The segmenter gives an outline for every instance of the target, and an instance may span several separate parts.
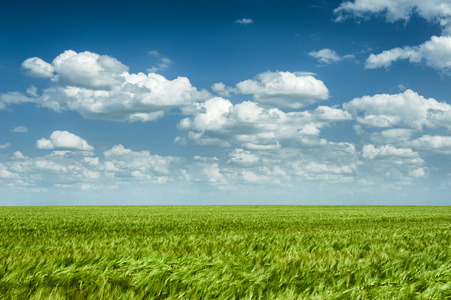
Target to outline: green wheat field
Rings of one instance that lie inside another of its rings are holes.
[[[349,206],[106,206],[100,207],[0,207],[0,299],[451,299],[451,207]]]

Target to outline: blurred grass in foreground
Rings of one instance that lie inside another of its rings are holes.
[[[207,299],[259,299],[344,299],[377,299],[451,299],[451,207],[287,206],[145,206],[119,207],[0,207],[0,294],[2,299]]]

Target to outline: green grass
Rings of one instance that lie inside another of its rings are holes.
[[[350,206],[140,206],[134,207],[0,207],[0,299],[186,299],[351,299],[451,299],[451,207],[384,207]]]

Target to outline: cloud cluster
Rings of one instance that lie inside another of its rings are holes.
[[[370,69],[383,67],[387,68],[394,62],[398,60],[408,60],[413,63],[423,63],[428,66],[443,71],[449,71],[451,67],[451,31],[451,3],[447,0],[434,0],[430,1],[414,0],[384,1],[386,0],[355,0],[354,2],[348,1],[344,2],[334,11],[337,16],[336,21],[341,21],[349,15],[360,17],[365,17],[371,14],[384,14],[388,22],[393,22],[399,20],[409,20],[414,13],[431,22],[437,22],[442,26],[444,36],[434,36],[428,41],[418,46],[411,46],[399,47],[384,51],[379,54],[371,54],[366,61],[365,68]]]
[[[79,185],[85,188],[125,185],[145,182],[154,184],[171,183],[205,183],[223,188],[236,185],[291,185],[300,182],[314,181],[343,183],[357,181],[371,184],[379,181],[411,183],[416,179],[426,177],[429,171],[423,158],[424,153],[449,153],[450,137],[435,135],[422,135],[422,130],[438,128],[451,130],[451,105],[425,98],[410,90],[397,94],[381,94],[356,98],[339,107],[317,106],[310,109],[305,108],[329,99],[329,91],[322,81],[307,73],[277,72],[265,72],[229,87],[220,82],[213,85],[211,89],[221,95],[251,95],[253,100],[236,103],[221,97],[212,97],[207,91],[199,91],[183,76],[170,81],[159,74],[129,73],[127,67],[114,58],[87,52],[65,51],[50,64],[36,58],[28,59],[23,65],[30,75],[49,78],[52,84],[41,92],[33,86],[27,90],[28,97],[20,93],[3,94],[0,99],[5,106],[13,103],[34,102],[57,111],[74,110],[86,117],[113,120],[148,121],[161,117],[170,108],[180,108],[185,117],[178,123],[178,128],[185,134],[175,139],[180,145],[189,142],[203,146],[227,147],[221,158],[196,156],[192,159],[152,154],[148,151],[134,151],[119,144],[97,156],[94,147],[81,137],[66,131],[54,131],[49,138],[42,138],[35,142],[38,149],[53,150],[51,154],[31,159],[16,151],[9,161],[0,166],[2,181],[14,181],[18,184],[57,184],[63,186]],[[354,121],[358,123],[355,127],[361,138],[368,134],[362,146],[349,142],[342,142],[338,136],[328,140],[322,137],[323,130],[336,124]],[[344,59],[328,48],[309,54],[327,63]]]
[[[114,188],[121,185],[126,185],[144,181],[150,184],[159,184],[171,181],[179,177],[178,165],[180,161],[178,157],[153,155],[147,151],[135,152],[119,144],[104,152],[102,157],[97,157],[90,147],[74,145],[74,141],[85,141],[81,138],[67,133],[56,132],[50,142],[63,142],[62,146],[55,147],[52,149],[66,149],[54,151],[47,155],[35,157],[27,157],[19,151],[14,152],[10,160],[0,164],[0,178],[5,182],[14,182],[16,186],[49,186],[68,188],[72,187],[85,189],[97,187],[106,188]],[[66,138],[57,138],[62,135]],[[90,151],[79,151],[88,149]]]
[[[279,149],[281,143],[301,142],[302,140],[312,136],[316,136],[320,133],[320,129],[334,122],[349,120],[352,115],[340,109],[324,106],[320,106],[313,111],[291,112],[286,113],[276,108],[268,108],[254,102],[247,101],[234,105],[227,99],[216,97],[184,109],[184,113],[192,116],[180,121],[179,128],[188,131],[188,138],[192,140],[199,145],[207,145],[226,146],[237,145],[249,149]]]
[[[374,184],[378,182],[385,182],[390,186],[397,187],[401,184],[403,185],[410,184],[419,178],[427,177],[427,169],[424,165],[425,163],[418,152],[413,151],[411,148],[401,148],[390,145],[385,145],[379,146],[368,144],[363,146],[362,151],[362,158],[360,170],[360,177],[366,184],[370,183]]]
[[[426,1],[422,0],[399,0],[395,1],[377,0],[354,0],[354,2],[348,1],[341,3],[339,7],[334,10],[334,12],[337,16],[335,21],[341,21],[349,16],[365,17],[369,14],[382,14],[386,16],[387,21],[392,22],[399,20],[409,20],[413,14],[417,14],[421,17],[432,22],[438,22],[446,30],[450,30],[451,10],[451,3],[447,0],[430,0]]]
[[[385,51],[379,54],[371,54],[366,61],[365,67],[368,69],[373,69],[383,67],[387,68],[394,62],[400,60],[408,60],[413,63],[420,63],[424,62],[427,66],[440,70],[447,71],[451,69],[451,36],[433,36],[430,40],[418,46],[411,47],[409,46],[401,48],[396,48]]]
[[[292,109],[299,109],[311,105],[329,98],[329,91],[323,82],[315,78],[310,74],[283,72],[266,72],[258,74],[255,78],[239,82],[235,87],[227,87],[222,83],[217,83],[212,86],[213,90],[221,95],[226,96],[231,93],[242,94],[252,94],[255,102],[272,107]]]
[[[408,143],[410,145],[414,148],[424,151],[430,151],[445,154],[451,154],[451,136],[438,136],[424,135]]]
[[[427,99],[412,90],[407,90],[399,94],[379,94],[372,96],[365,96],[360,98],[356,98],[349,102],[343,104],[343,108],[356,116],[356,120],[362,125],[370,127],[377,127],[382,128],[398,126],[421,130],[425,127],[430,128],[444,127],[451,130],[451,105],[444,102],[439,102],[431,98]]]
[[[106,160],[105,169],[110,172],[114,172],[118,176],[123,176],[124,172],[127,176],[131,175],[134,177],[143,177],[148,179],[152,179],[152,177],[158,177],[157,181],[162,182],[167,180],[166,176],[170,174],[170,165],[179,161],[179,158],[168,156],[151,155],[149,151],[136,152],[126,148],[122,145],[119,144],[104,152],[104,156]]]
[[[37,95],[36,90],[28,97],[20,93],[2,94],[0,100],[5,105],[12,103],[33,102],[56,111],[69,110],[77,111],[85,117],[111,120],[128,121],[152,121],[164,115],[165,111],[185,106],[194,102],[207,99],[210,95],[206,90],[199,91],[192,86],[188,78],[184,77],[169,80],[161,75],[153,73],[146,74],[142,73],[133,74],[128,72],[128,67],[112,57],[89,52],[76,53],[75,51],[69,50],[56,57],[50,65],[38,58],[30,58],[23,63],[23,67],[29,71],[30,75],[51,78],[52,86],[43,90],[42,95]]]

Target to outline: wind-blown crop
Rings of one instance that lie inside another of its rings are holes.
[[[119,207],[0,207],[0,294],[2,299],[251,299],[297,299],[302,298],[325,299],[375,299],[405,299],[418,298],[445,299],[451,297],[451,207],[379,207],[357,206],[151,206]]]

